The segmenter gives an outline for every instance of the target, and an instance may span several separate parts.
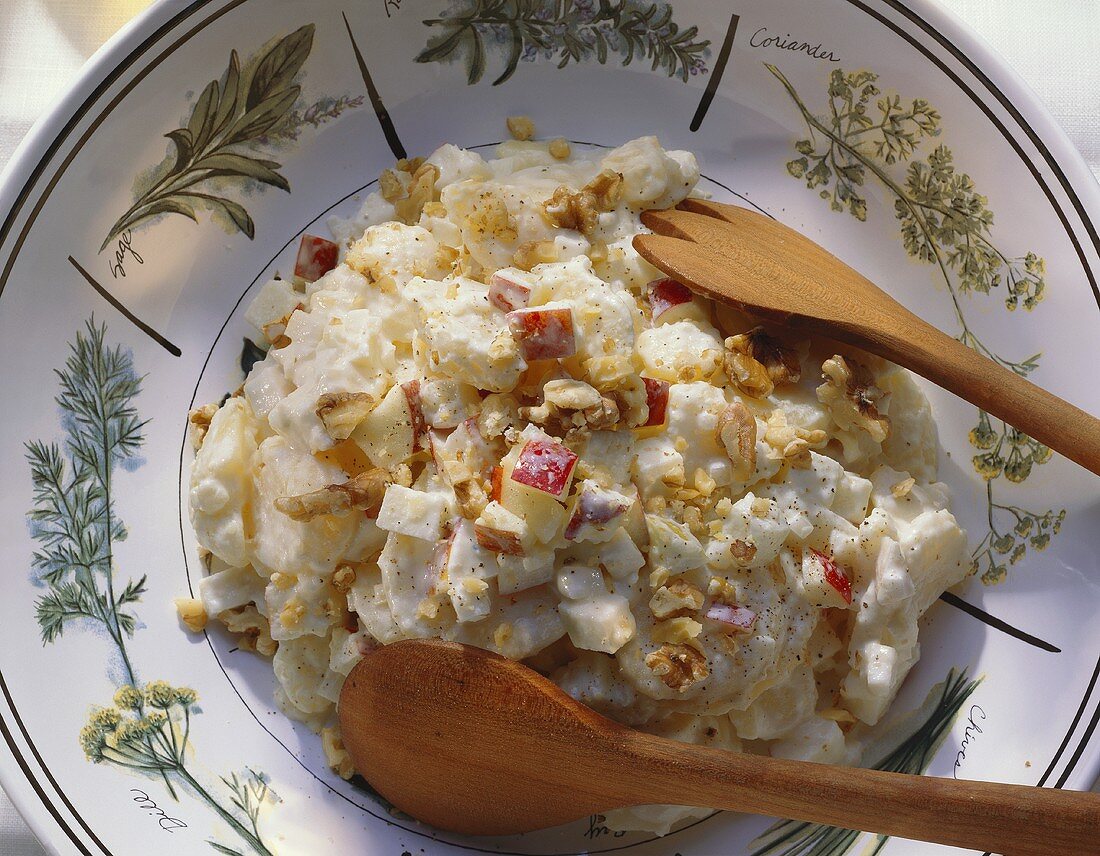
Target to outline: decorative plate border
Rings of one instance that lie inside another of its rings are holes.
[[[959,24],[928,0],[912,0],[913,9],[898,0],[879,0],[885,6],[905,18],[943,48],[971,74],[1007,112],[1052,171],[1099,257],[1100,237],[1061,163],[1073,163],[1079,173],[1086,169],[1080,157],[1017,75],[998,61]],[[61,148],[97,102],[146,53],[181,24],[217,0],[194,0],[163,22],[120,61],[110,64],[115,53],[175,5],[173,0],[161,0],[130,23],[97,52],[81,76],[85,83],[103,74],[102,79],[74,110],[79,83],[43,118],[17,151],[0,181],[6,187],[43,146],[53,125],[68,115],[61,130],[55,133],[19,190],[0,229],[0,246],[5,245],[38,183]],[[898,23],[860,0],[846,0],[913,46],[953,81],[988,118],[1025,164],[1052,206],[1075,250],[1100,309],[1100,288],[1083,246],[1066,213],[1042,173],[994,110],[942,59]],[[231,0],[174,40],[119,90],[56,168],[27,217],[0,272],[0,298],[22,245],[44,204],[76,154],[115,107],[166,57],[204,28],[248,0]],[[23,753],[6,717],[0,714],[0,732],[33,791],[80,853],[93,854],[63,817]],[[43,761],[18,712],[4,677],[0,672],[0,691],[21,735],[56,795],[103,854],[112,855],[74,808]],[[1062,151],[1062,161],[1057,160],[1044,140],[1005,93],[957,44],[958,40],[969,42],[970,53],[1001,70],[1027,107],[1047,124],[1045,131]],[[1038,784],[1045,784],[1059,764],[1085,715],[1100,676],[1100,657],[1080,705],[1060,745]],[[1100,706],[1093,713],[1055,787],[1062,787],[1071,775],[1100,722]],[[25,792],[18,790],[13,795],[38,831],[46,832],[38,806],[24,803]],[[717,82],[718,75],[713,75],[691,129],[697,128]],[[377,104],[384,132],[393,129]],[[1090,189],[1094,207],[1100,208],[1096,191]],[[59,853],[53,838],[42,843]],[[928,17],[941,19],[940,29],[929,22]],[[954,29],[954,38],[948,37],[941,29]],[[4,774],[5,783],[12,783],[11,775]]]

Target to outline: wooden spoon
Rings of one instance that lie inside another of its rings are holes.
[[[696,805],[776,816],[1019,856],[1096,853],[1100,831],[1100,795],[1002,784],[951,780],[822,765],[704,748],[640,733],[605,718],[569,697],[553,683],[521,664],[479,649],[440,640],[409,640],[384,646],[367,655],[350,673],[340,695],[339,716],[343,741],[361,775],[397,808],[436,827],[462,833],[504,835],[550,827],[616,807],[658,803]]]
[[[691,198],[674,210],[644,212],[641,221],[658,235],[637,235],[632,243],[639,253],[660,270],[695,290],[765,320],[783,324],[806,333],[826,336],[855,346],[902,365],[1003,420],[1093,472],[1100,474],[1100,421],[922,321],[863,276],[798,232],[755,211]]]

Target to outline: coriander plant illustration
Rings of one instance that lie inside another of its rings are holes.
[[[1006,310],[1033,310],[1043,298],[1046,289],[1044,259],[1032,252],[1012,257],[993,242],[994,215],[968,175],[957,169],[952,151],[941,142],[920,158],[921,148],[941,134],[941,115],[928,101],[918,98],[908,101],[883,91],[874,72],[833,70],[829,78],[825,112],[821,116],[811,111],[788,78],[775,65],[765,65],[783,86],[800,112],[809,136],[794,143],[797,157],[787,162],[787,171],[828,202],[832,210],[866,221],[869,212],[862,187],[876,181],[890,194],[904,247],[909,256],[932,266],[949,294],[958,326],[958,341],[1024,377],[1039,367],[1040,353],[1011,360],[985,346],[966,317],[965,298],[1000,293]],[[1005,580],[1008,567],[1024,557],[1029,547],[1040,551],[1060,529],[1065,511],[1033,511],[1000,500],[1003,483],[1019,484],[1052,456],[1050,449],[981,410],[968,438],[976,450],[971,463],[985,481],[988,528],[972,554],[972,569],[986,584]]]
[[[871,764],[872,769],[916,775],[924,773],[940,745],[955,721],[963,705],[978,687],[980,680],[969,680],[966,671],[951,669],[943,683],[933,689],[929,699],[932,703],[926,717],[917,722],[911,729],[903,732],[897,746]],[[851,849],[863,833],[856,831],[817,824],[787,820],[776,823],[755,841],[751,856],[841,856]],[[889,840],[887,836],[876,836],[873,846],[866,852],[868,856],[878,854]]]
[[[261,805],[275,801],[264,777],[252,771],[221,780],[226,793],[220,797],[200,782],[188,767],[192,715],[198,713],[196,691],[158,681],[141,683],[129,646],[140,627],[135,610],[146,590],[146,577],[117,581],[115,546],[126,538],[126,528],[116,511],[116,473],[139,466],[144,424],[134,404],[143,384],[128,350],[106,344],[106,326],[89,320],[74,338],[64,367],[57,372],[63,442],[32,441],[25,445],[31,475],[33,504],[28,517],[30,533],[39,546],[31,558],[32,575],[47,590],[34,604],[44,646],[58,642],[69,627],[98,628],[108,638],[120,664],[107,670],[118,687],[112,707],[94,708],[78,739],[89,760],[160,778],[176,800],[180,785],[210,807],[246,845],[248,852],[271,856],[257,829]],[[241,852],[211,841],[219,852],[241,856]]]
[[[687,82],[692,75],[706,74],[710,41],[699,39],[696,25],[682,29],[674,20],[670,3],[633,0],[459,0],[438,17],[423,22],[435,31],[415,61],[423,63],[463,61],[469,85],[477,83],[484,77],[489,53],[503,57],[504,68],[492,82],[494,86],[509,80],[521,62],[532,62],[540,58],[557,62],[557,68],[592,60],[604,65],[615,55],[623,66],[648,60],[652,69]]]
[[[162,215],[177,214],[197,222],[200,210],[210,212],[231,231],[238,231],[253,239],[256,224],[243,204],[229,194],[256,187],[271,186],[290,193],[290,183],[280,171],[282,164],[272,157],[276,150],[296,142],[305,128],[316,128],[363,104],[362,96],[322,96],[308,104],[302,103],[302,87],[297,81],[312,49],[315,26],[311,23],[271,42],[242,64],[237,51],[231,51],[227,68],[222,76],[209,82],[195,100],[186,124],[166,133],[174,152],[136,182],[134,202],[111,227],[100,251],[121,235]]]

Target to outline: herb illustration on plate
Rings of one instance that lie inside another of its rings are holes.
[[[558,68],[593,60],[602,65],[617,57],[622,67],[636,62],[649,62],[651,69],[687,82],[691,76],[708,73],[709,40],[700,39],[697,26],[682,28],[674,20],[670,3],[637,0],[459,0],[438,17],[423,21],[434,32],[416,62],[460,62],[465,66],[468,84],[476,84],[484,77],[489,56],[503,60],[503,68],[491,84],[501,85],[513,75],[521,62],[555,61]]]
[[[983,342],[966,316],[966,301],[976,295],[1002,294],[1005,309],[1031,311],[1042,301],[1046,288],[1044,259],[1031,251],[1014,257],[993,242],[994,215],[968,175],[957,168],[952,150],[941,142],[925,155],[921,148],[941,135],[941,114],[924,98],[905,100],[880,88],[877,74],[866,70],[849,73],[837,68],[830,74],[824,114],[812,112],[789,79],[774,64],[765,66],[784,87],[801,114],[809,136],[794,143],[797,157],[787,162],[787,171],[828,203],[831,209],[865,222],[869,213],[862,187],[875,181],[891,195],[903,245],[909,257],[932,266],[951,298],[960,342],[1025,378],[1039,366],[1040,353],[1012,360],[996,353]],[[1004,581],[1009,567],[1024,558],[1029,548],[1041,551],[1060,530],[1066,511],[1024,509],[1003,499],[1003,490],[1028,479],[1034,468],[1051,460],[1052,450],[980,409],[968,439],[976,451],[971,463],[985,482],[988,527],[972,554],[972,570],[986,585]]]
[[[924,773],[941,743],[954,723],[963,705],[980,684],[980,680],[970,680],[965,670],[959,671],[952,669],[942,683],[934,687],[913,721],[902,724],[897,745],[871,765],[872,769],[916,775]],[[863,834],[862,832],[816,824],[789,820],[776,823],[754,841],[751,856],[841,856],[849,851]],[[879,834],[865,856],[873,856],[881,852],[889,838]]]
[[[184,125],[166,133],[173,151],[162,162],[139,177],[134,187],[134,202],[111,227],[101,247],[101,252],[113,239],[162,215],[178,214],[197,222],[200,211],[209,213],[230,232],[240,232],[253,239],[256,224],[240,199],[242,192],[258,187],[274,187],[289,193],[290,185],[274,156],[277,150],[296,143],[304,130],[320,126],[363,104],[363,97],[323,96],[305,104],[298,77],[312,49],[315,26],[311,23],[273,41],[242,63],[236,50],[231,51],[226,73],[208,83],[198,96]]]
[[[115,545],[127,537],[126,526],[116,513],[114,479],[119,469],[131,471],[142,464],[143,422],[134,403],[143,386],[128,350],[106,344],[107,327],[90,319],[69,345],[69,357],[56,373],[60,387],[57,398],[64,441],[30,441],[25,446],[33,490],[33,505],[28,516],[31,535],[39,546],[31,560],[32,578],[47,591],[33,605],[44,646],[58,642],[68,629],[95,629],[108,638],[117,660],[106,665],[107,676],[117,687],[111,706],[94,707],[78,738],[88,759],[161,780],[175,800],[181,788],[199,798],[238,836],[247,849],[240,851],[211,840],[210,845],[223,854],[272,856],[259,831],[261,808],[276,801],[263,774],[249,770],[222,778],[218,786],[204,784],[188,764],[195,754],[191,739],[192,718],[200,713],[195,690],[158,680],[141,682],[129,647],[140,627],[136,609],[146,591],[146,576],[119,581]]]

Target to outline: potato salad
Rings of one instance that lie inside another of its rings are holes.
[[[905,370],[834,343],[808,341],[704,300],[642,260],[630,244],[645,209],[670,207],[697,191],[696,157],[643,136],[614,149],[578,149],[563,140],[534,141],[529,123],[514,120],[513,136],[488,156],[449,145],[384,171],[356,217],[330,224],[335,240],[306,235],[294,271],[264,284],[245,313],[265,351],[235,395],[190,414],[195,453],[190,482],[190,517],[209,570],[195,600],[178,603],[182,619],[195,630],[215,618],[246,648],[272,658],[278,706],[320,733],[330,765],[345,778],[355,774],[334,721],[344,677],[372,648],[402,639],[439,637],[485,648],[531,665],[587,706],[640,730],[713,747],[831,763],[858,763],[861,736],[883,716],[919,653],[918,620],[943,591],[967,575],[966,537],[951,512],[947,488],[936,481],[937,441],[929,404]],[[663,832],[700,809],[654,806],[611,813],[612,826]]]

